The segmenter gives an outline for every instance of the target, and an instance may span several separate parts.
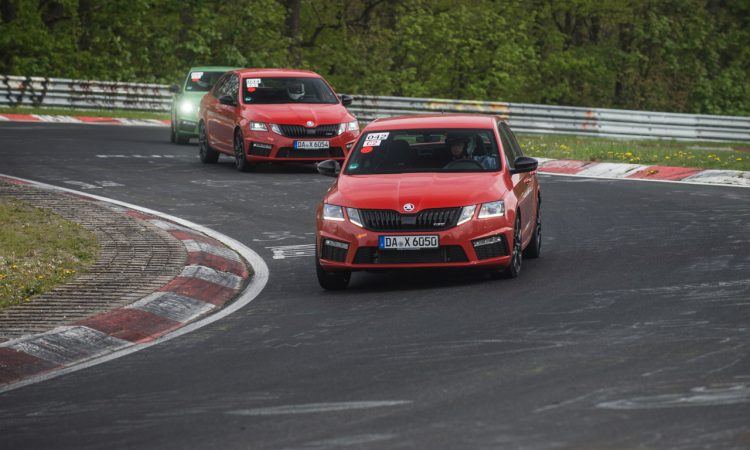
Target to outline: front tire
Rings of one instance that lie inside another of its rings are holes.
[[[319,261],[318,255],[316,250],[315,258],[316,264],[316,271],[318,280],[321,287],[326,290],[343,290],[347,288],[351,277],[351,271],[327,271],[322,268]]]
[[[235,130],[234,142],[235,164],[238,171],[243,172],[247,172],[253,169],[253,165],[247,160],[244,148],[244,140],[242,134],[240,130]]]
[[[511,253],[511,260],[509,265],[505,268],[492,274],[499,278],[507,278],[509,279],[516,278],[520,275],[522,264],[522,249],[521,226],[520,216],[517,215],[514,227],[512,248]]]
[[[529,244],[523,253],[523,257],[532,259],[540,257],[541,252],[541,242],[542,230],[541,213],[540,209],[541,205],[541,199],[539,199],[537,207],[535,228],[531,240]]]
[[[212,149],[208,143],[208,140],[204,122],[201,121],[199,125],[199,154],[201,161],[205,164],[212,164],[217,162],[219,157],[219,153]]]

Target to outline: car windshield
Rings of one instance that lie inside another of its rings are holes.
[[[244,78],[242,88],[244,104],[286,104],[293,103],[316,104],[335,104],[339,102],[338,98],[323,80],[319,78],[303,77],[266,77],[256,78]]]
[[[500,170],[498,147],[492,129],[419,129],[411,130],[379,131],[366,133],[359,141],[347,163],[344,174],[351,175],[424,172],[485,172]]]
[[[192,71],[187,78],[184,90],[188,92],[207,92],[212,88],[215,83],[224,73],[220,71]]]

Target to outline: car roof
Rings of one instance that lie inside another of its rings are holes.
[[[267,77],[287,77],[291,76],[296,77],[323,78],[315,72],[304,70],[269,68],[251,68],[249,69],[242,69],[235,71],[242,77],[250,76]]]
[[[381,130],[406,129],[452,128],[494,128],[497,121],[503,118],[495,115],[473,114],[423,114],[421,115],[400,116],[378,119],[366,126],[368,131]]]
[[[237,67],[225,66],[198,66],[194,67],[191,67],[189,71],[192,72],[198,71],[217,72],[225,72],[238,69]]]

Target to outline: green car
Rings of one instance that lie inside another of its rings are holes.
[[[175,93],[171,110],[171,129],[170,138],[171,142],[179,144],[187,144],[191,138],[198,138],[198,111],[201,99],[213,86],[216,81],[227,71],[237,69],[234,67],[210,66],[194,67],[190,69],[182,86],[174,85],[170,87],[170,91]]]

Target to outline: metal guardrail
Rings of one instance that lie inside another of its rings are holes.
[[[122,109],[146,111],[169,111],[173,95],[166,85],[99,81],[91,81],[36,77],[9,76],[4,75],[0,77],[0,105],[9,106],[96,109]]]
[[[356,96],[349,109],[360,121],[367,122],[384,117],[430,113],[473,113],[496,114],[506,119],[515,131],[525,133],[565,134],[640,139],[661,139],[750,142],[750,117],[703,115],[592,108],[553,106],[513,103],[377,96]],[[0,76],[0,105],[92,109],[126,109],[146,111],[169,111],[173,95],[167,85],[75,80],[36,77]]]

